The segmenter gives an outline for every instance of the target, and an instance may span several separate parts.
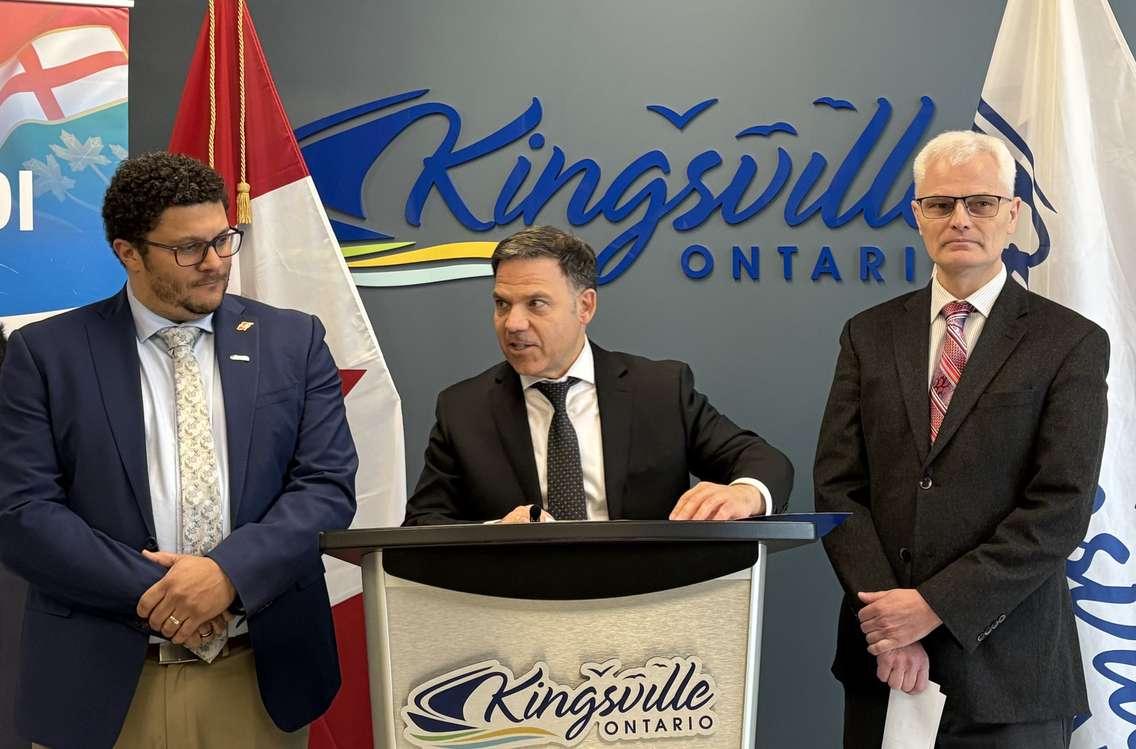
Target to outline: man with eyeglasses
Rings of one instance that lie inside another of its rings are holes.
[[[913,212],[935,272],[928,286],[855,315],[843,328],[835,375],[821,427],[814,470],[816,510],[852,512],[852,517],[823,542],[844,591],[833,671],[845,688],[845,747],[880,746],[891,689],[920,693],[931,678],[947,698],[936,744],[941,749],[978,746],[1046,748],[1069,746],[1073,716],[1089,709],[1064,561],[1083,538],[1091,514],[1104,441],[1109,340],[1103,329],[1074,312],[1029,291],[1009,277],[1000,257],[1020,216],[1021,200],[1014,196],[1015,163],[1005,144],[993,137],[971,132],[946,132],[931,140],[915,158]]]
[[[20,665],[17,729],[39,747],[307,746],[307,724],[324,712],[340,686],[338,659],[317,537],[320,530],[346,527],[354,515],[356,454],[345,416],[340,381],[318,318],[225,294],[233,257],[241,248],[242,232],[229,225],[227,188],[216,171],[186,156],[154,152],[122,162],[110,183],[102,206],[107,238],[128,279],[117,295],[13,332],[0,381],[0,559],[29,582]]]

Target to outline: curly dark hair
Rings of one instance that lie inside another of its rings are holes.
[[[102,211],[107,241],[112,244],[117,239],[124,239],[138,246],[140,252],[145,252],[145,244],[140,242],[157,224],[162,213],[169,207],[221,202],[227,209],[228,197],[223,178],[212,168],[201,162],[185,155],[159,151],[143,154],[123,161],[116,170],[105,194]]]
[[[597,288],[596,256],[592,248],[580,238],[553,226],[536,226],[521,230],[500,241],[491,256],[491,266],[495,276],[500,263],[507,260],[549,258],[556,259],[565,276],[577,291]]]

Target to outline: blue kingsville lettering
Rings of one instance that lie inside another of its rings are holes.
[[[597,253],[599,284],[609,283],[625,273],[640,257],[665,219],[679,232],[691,232],[717,215],[731,227],[756,217],[788,190],[783,217],[788,226],[798,226],[818,214],[828,228],[838,228],[860,217],[874,229],[900,219],[915,228],[910,202],[915,192],[906,172],[912,155],[928,129],[935,110],[934,102],[926,96],[870,181],[863,173],[871,154],[883,145],[894,107],[886,98],[877,99],[875,111],[827,183],[823,183],[830,160],[815,150],[792,183],[794,163],[788,150],[778,145],[768,167],[768,182],[762,186],[758,154],[742,153],[726,186],[717,192],[707,182],[710,174],[725,167],[722,155],[714,149],[701,150],[681,168],[657,148],[630,159],[604,189],[603,167],[593,158],[570,158],[562,146],[549,143],[539,129],[545,112],[540,99],[534,97],[520,114],[487,135],[463,144],[462,117],[447,103],[421,100],[428,90],[416,90],[347,110],[298,129],[303,154],[325,204],[336,211],[365,220],[362,198],[364,178],[382,154],[411,126],[430,118],[442,118],[446,127],[439,143],[422,161],[422,167],[409,190],[403,213],[408,225],[419,228],[427,203],[435,194],[460,225],[479,234],[520,222],[527,226],[541,221],[549,203],[566,188],[572,191],[563,217],[573,227],[586,226],[601,218],[619,228],[618,234]],[[496,195],[471,203],[455,183],[455,176],[482,157],[516,148],[512,163]],[[790,123],[777,123],[784,127],[742,130],[735,138],[797,137],[798,130]],[[861,257],[861,278],[881,280],[875,261],[884,257],[869,252]],[[813,268],[813,278],[828,274],[839,281],[839,271],[830,253]],[[735,278],[744,270],[755,281],[758,276],[755,252],[749,260],[735,255]],[[786,281],[792,279],[793,246],[779,247]],[[324,135],[327,131],[376,112],[382,116]],[[855,200],[848,194],[855,182],[869,185]],[[905,256],[907,280],[914,281],[914,262]],[[761,190],[752,201],[743,206],[745,195]],[[672,170],[683,176],[672,180]]]

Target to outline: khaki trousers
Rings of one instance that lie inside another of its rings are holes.
[[[115,745],[116,749],[268,749],[285,748],[306,749],[308,744],[308,728],[288,734],[276,727],[264,708],[258,689],[252,650],[246,645],[233,646],[230,653],[211,664],[197,663],[162,665],[148,656],[120,735]]]

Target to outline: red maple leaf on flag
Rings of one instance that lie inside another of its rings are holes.
[[[339,369],[343,396],[346,397],[364,375],[367,371],[364,369]]]

